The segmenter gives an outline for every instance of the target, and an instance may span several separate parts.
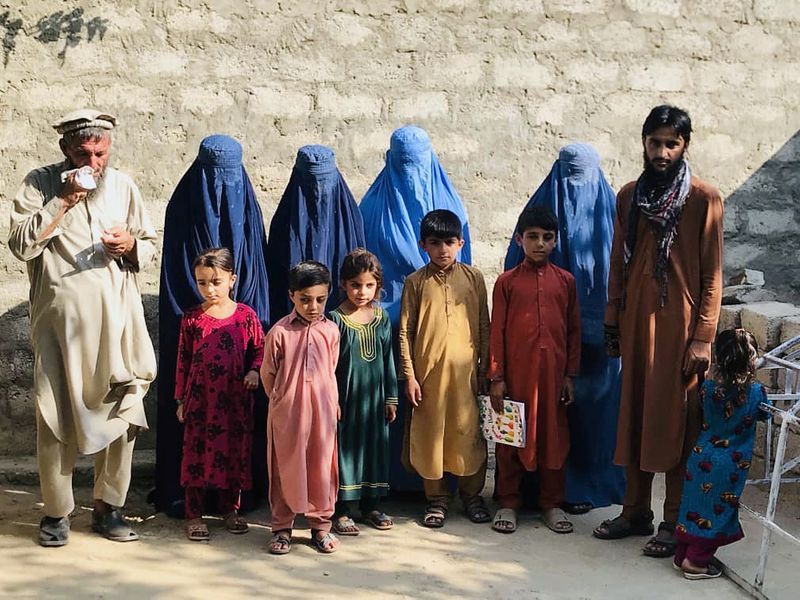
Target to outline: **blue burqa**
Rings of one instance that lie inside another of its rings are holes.
[[[419,127],[405,126],[393,131],[384,167],[363,198],[360,207],[364,220],[367,248],[377,256],[383,266],[384,288],[382,304],[388,313],[396,335],[403,286],[406,276],[425,265],[429,259],[419,245],[420,223],[427,213],[436,209],[447,209],[458,215],[462,222],[464,243],[458,259],[467,264],[471,263],[470,239],[467,213],[460,198],[434,153],[427,133]],[[408,473],[400,462],[404,431],[398,425],[390,428],[391,461],[390,482],[393,490],[421,490],[421,481],[417,475]],[[397,424],[404,424],[405,402],[399,402]]]
[[[291,312],[292,305],[288,296],[288,271],[293,265],[306,260],[315,260],[326,265],[331,270],[332,286],[327,308],[332,311],[341,301],[338,279],[343,259],[353,249],[365,246],[362,218],[352,194],[337,167],[333,150],[323,145],[307,145],[299,149],[292,174],[271,222],[269,231],[267,268],[270,282],[270,312],[274,322]]]
[[[242,147],[235,139],[221,135],[213,135],[202,140],[197,157],[178,184],[167,206],[165,218],[159,299],[159,359],[155,505],[157,509],[174,516],[182,516],[184,493],[179,481],[184,427],[176,420],[174,390],[180,320],[185,310],[202,303],[202,298],[197,290],[191,264],[200,252],[211,247],[226,247],[232,252],[236,271],[235,300],[254,308],[266,332],[269,322],[269,299],[266,263],[266,242],[262,214],[249,179],[242,163]],[[266,398],[260,388],[255,395],[253,441],[253,490],[242,497],[242,509],[252,508],[266,496]]]
[[[573,504],[588,503],[596,507],[621,504],[625,486],[624,469],[613,464],[619,406],[620,384],[620,360],[606,357],[604,345],[603,320],[607,299],[607,284],[616,205],[615,196],[602,171],[598,153],[589,145],[577,143],[563,147],[548,176],[530,199],[526,207],[547,206],[557,215],[560,235],[550,261],[567,270],[575,277],[580,307],[582,340],[580,376],[575,379],[575,403],[569,408],[570,452],[567,466],[566,501]],[[522,249],[512,238],[505,261],[505,271],[513,268],[525,258]]]

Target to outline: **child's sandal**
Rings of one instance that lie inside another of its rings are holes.
[[[292,545],[291,540],[291,530],[281,530],[273,533],[268,544],[268,552],[275,555],[281,555],[288,554],[291,550]]]
[[[249,532],[249,525],[245,519],[239,515],[236,511],[232,511],[224,517],[224,524],[227,531],[233,534],[243,534]]]
[[[199,519],[191,519],[186,524],[186,532],[187,538],[191,541],[208,541],[210,537],[208,526]]]
[[[324,532],[321,530],[311,529],[312,537],[312,542],[315,549],[324,554],[331,554],[337,551],[339,544],[339,540],[332,532]],[[325,534],[320,537],[317,536],[321,533]]]
[[[440,501],[430,501],[423,516],[422,523],[425,526],[431,528],[439,528],[443,527],[447,513],[447,503]]]
[[[360,532],[359,529],[351,517],[343,514],[342,516],[335,518],[332,525],[333,529],[337,535],[348,536],[358,536]]]

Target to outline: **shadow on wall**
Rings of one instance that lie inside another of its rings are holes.
[[[770,158],[753,173],[746,181],[725,200],[725,260],[726,278],[737,269],[746,267],[764,271],[767,287],[776,292],[780,299],[800,303],[800,131],[798,131]]]
[[[35,454],[35,409],[31,396],[33,364],[33,355],[30,343],[30,319],[28,303],[24,302],[0,315],[0,360],[0,456],[20,456]],[[145,406],[150,430],[141,434],[137,441],[137,448],[155,448],[156,404],[155,384],[150,389],[145,398]],[[148,330],[157,352],[158,330],[158,295],[145,294],[143,301]]]

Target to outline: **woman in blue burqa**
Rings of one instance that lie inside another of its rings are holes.
[[[566,481],[566,511],[578,514],[594,508],[622,503],[625,486],[624,469],[613,464],[619,406],[620,359],[607,357],[604,344],[603,318],[607,300],[607,281],[616,207],[615,195],[606,180],[601,168],[599,154],[590,145],[575,143],[563,147],[548,176],[530,199],[526,207],[547,206],[558,216],[559,230],[556,248],[550,258],[554,264],[569,271],[575,277],[580,307],[582,342],[580,375],[574,381],[575,402],[569,407],[570,443]],[[512,238],[503,268],[510,270],[525,258],[522,249]]]
[[[183,438],[182,425],[176,420],[175,377],[180,322],[184,311],[203,301],[197,290],[191,266],[194,259],[202,250],[212,247],[226,247],[232,252],[237,276],[234,299],[254,309],[265,331],[269,325],[269,290],[266,267],[266,240],[261,210],[242,162],[242,146],[235,140],[225,135],[212,135],[201,142],[197,157],[178,184],[167,206],[165,217],[159,298],[159,359],[157,444],[156,449],[156,487],[153,499],[157,509],[173,516],[183,516],[184,492],[179,482]],[[252,457],[253,489],[242,494],[242,511],[251,510],[266,497],[266,398],[260,386],[255,394]]]
[[[288,296],[288,272],[293,265],[306,260],[315,260],[326,265],[331,270],[332,284],[327,309],[336,308],[342,300],[338,281],[340,268],[346,255],[354,249],[365,245],[362,217],[352,194],[337,167],[334,151],[323,145],[306,145],[299,149],[289,181],[272,219],[269,230],[267,267],[270,283],[270,313],[274,323],[291,312],[292,305]]]
[[[414,126],[403,126],[392,133],[384,167],[363,198],[360,207],[364,220],[367,249],[374,253],[382,263],[384,293],[381,304],[388,312],[396,339],[403,284],[406,276],[428,263],[428,257],[419,245],[420,223],[427,213],[436,209],[447,209],[458,215],[462,222],[465,243],[460,252],[459,261],[471,264],[470,237],[467,214],[460,197],[447,176],[432,148],[428,134],[421,128]],[[400,460],[404,431],[395,426],[390,430],[391,460],[390,484],[395,491],[421,490],[421,480],[403,467]],[[400,402],[398,409],[398,422],[403,423],[405,402]]]

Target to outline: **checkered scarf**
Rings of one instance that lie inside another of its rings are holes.
[[[676,237],[677,226],[690,190],[691,182],[691,171],[688,163],[684,158],[675,177],[665,188],[654,186],[644,172],[638,179],[630,209],[624,247],[623,282],[627,284],[629,266],[637,241],[637,233],[639,214],[644,214],[648,219],[655,230],[657,242],[654,276],[661,286],[661,306],[665,305],[667,293],[667,273],[670,251]]]

